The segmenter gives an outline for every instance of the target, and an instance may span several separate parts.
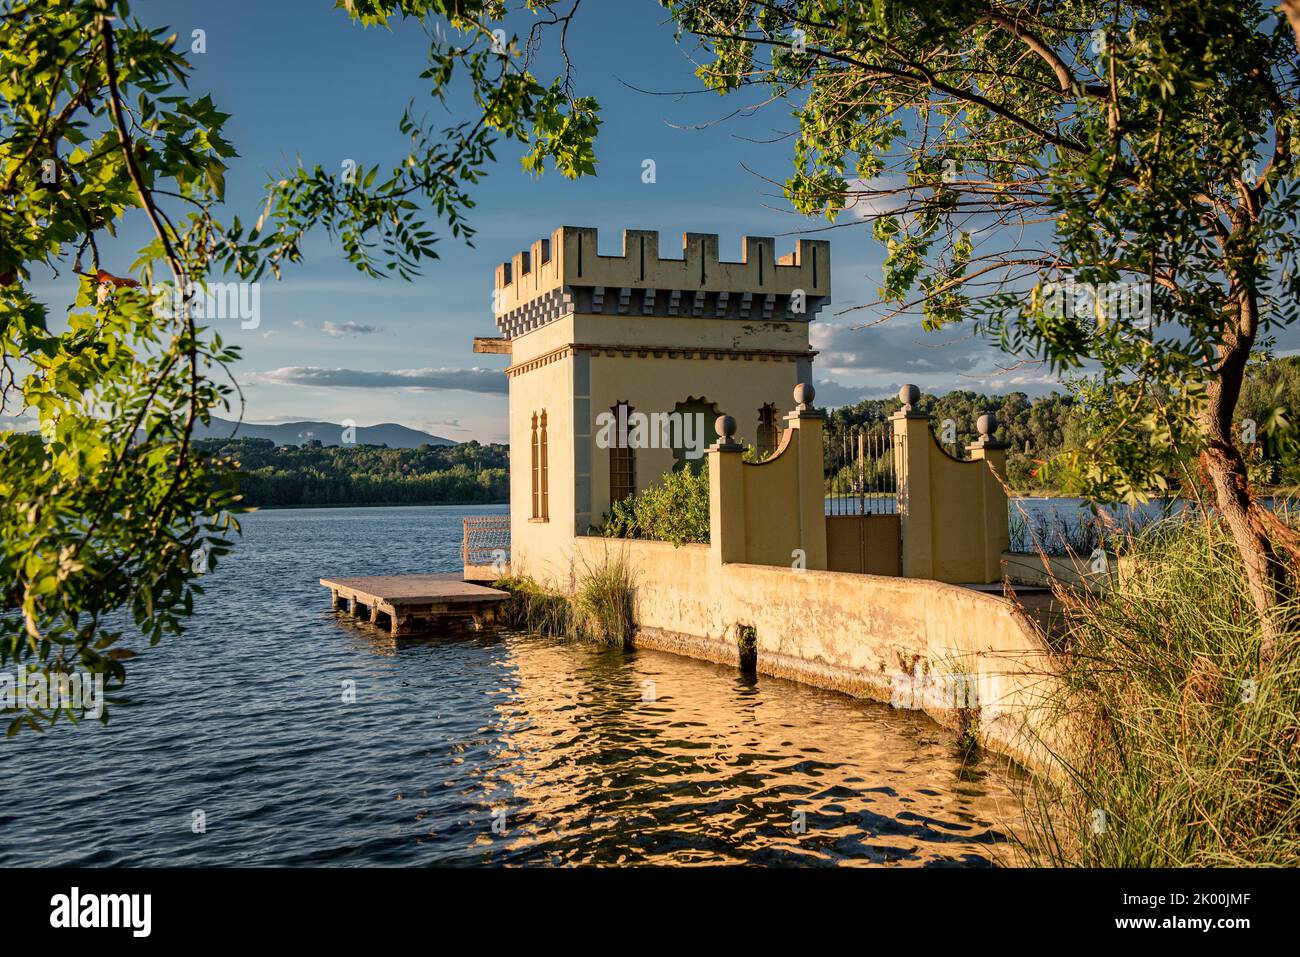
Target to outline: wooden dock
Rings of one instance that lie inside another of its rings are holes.
[[[320,579],[320,584],[331,590],[331,608],[349,613],[356,618],[387,627],[395,637],[437,628],[467,624],[477,629],[492,627],[497,621],[497,605],[509,597],[507,592],[463,581],[459,573],[447,573]]]

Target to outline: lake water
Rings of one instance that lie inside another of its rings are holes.
[[[1019,820],[1015,769],[991,756],[964,760],[951,735],[917,713],[659,652],[607,650],[524,635],[470,636],[398,643],[379,631],[335,617],[317,577],[458,569],[461,516],[505,510],[476,506],[262,511],[245,517],[243,541],[206,582],[190,631],[129,662],[131,705],[117,707],[107,728],[95,722],[0,742],[0,865],[95,865],[878,864],[984,865],[1013,856],[1006,842]],[[343,703],[344,682],[355,682],[356,704]]]

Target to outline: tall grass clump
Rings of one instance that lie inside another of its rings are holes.
[[[575,635],[603,644],[622,647],[630,647],[635,631],[634,617],[635,597],[633,580],[626,562],[619,558],[607,558],[603,564],[589,569],[573,599]]]
[[[1031,863],[1060,866],[1116,867],[1295,866],[1300,863],[1300,662],[1295,608],[1285,610],[1286,627],[1273,656],[1261,664],[1261,633],[1237,554],[1227,531],[1214,519],[1190,515],[1157,523],[1130,539],[1113,588],[1103,595],[1060,594],[1070,608],[1061,686],[1054,703],[1065,732],[1060,758],[1067,771],[1062,782],[1027,785],[1025,851]]]
[[[509,627],[545,636],[590,640],[603,644],[622,647],[630,646],[635,632],[635,587],[629,567],[622,559],[607,557],[601,564],[584,569],[584,576],[572,596],[542,585],[527,576],[512,576],[495,581],[492,586],[510,593],[510,598],[503,602],[500,614],[503,622]]]

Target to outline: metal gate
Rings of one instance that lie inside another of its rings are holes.
[[[899,514],[899,490],[893,428],[889,421],[826,430],[824,445],[824,475],[827,515]]]

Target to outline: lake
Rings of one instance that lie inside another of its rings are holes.
[[[506,511],[504,506],[267,510],[244,516],[241,544],[207,579],[190,630],[128,663],[130,704],[116,707],[107,728],[95,722],[0,742],[0,865],[88,866],[712,864],[888,864],[986,866],[1013,855],[1006,841],[1019,822],[1018,770],[991,755],[964,759],[952,736],[918,713],[659,652],[612,650],[513,633],[403,641],[335,617],[317,577],[458,570],[461,516]],[[356,703],[343,701],[347,683],[355,687]]]

